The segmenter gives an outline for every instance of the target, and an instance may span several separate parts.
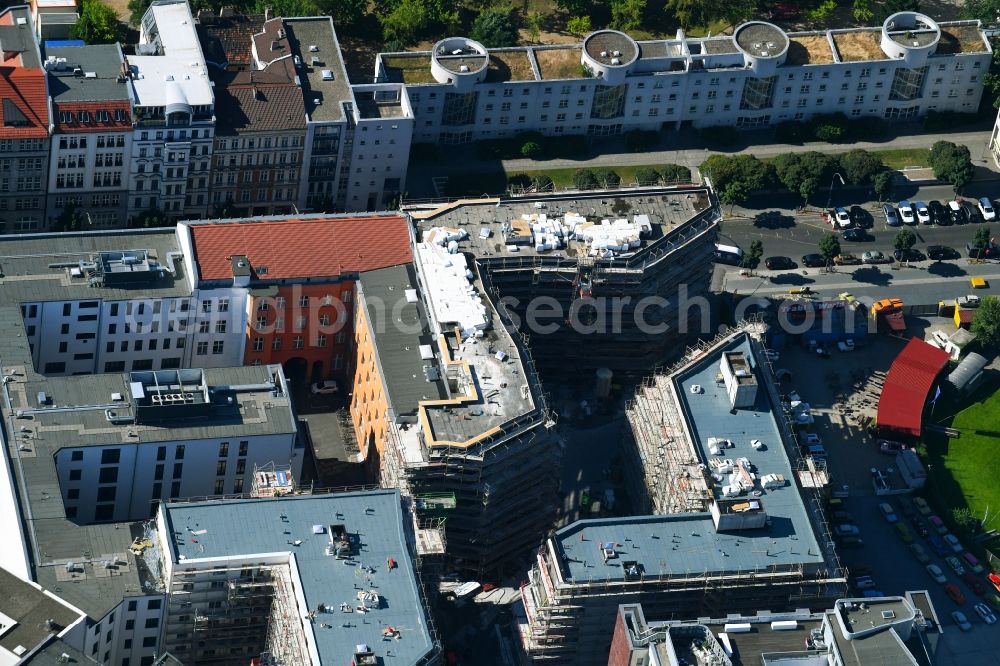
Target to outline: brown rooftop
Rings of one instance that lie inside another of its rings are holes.
[[[946,55],[964,53],[981,53],[987,50],[982,34],[977,26],[973,24],[951,25],[941,26],[941,39],[935,51],[936,54]]]
[[[786,65],[828,64],[834,62],[833,52],[825,33],[816,35],[789,35],[789,47],[786,57]]]
[[[306,128],[303,92],[282,72],[240,72],[226,80],[224,76],[215,77],[215,98],[218,135],[231,135],[245,132],[292,131]]]
[[[839,32],[833,32],[832,36],[841,61],[848,62],[884,60],[889,59],[880,46],[880,31],[875,29],[861,30]]]
[[[527,51],[523,50],[515,51],[491,52],[486,81],[491,82],[535,80],[534,74]]]
[[[539,67],[540,74],[542,79],[556,79],[579,78],[581,74],[581,60],[582,48],[577,46],[560,48],[546,49],[535,49],[534,53]]]
[[[260,32],[264,23],[264,14],[238,14],[225,10],[218,15],[208,10],[201,10],[198,14],[197,30],[206,61],[217,66],[226,66],[230,69],[245,69],[251,66],[251,43],[254,34]]]
[[[388,56],[383,55],[382,60],[389,82],[397,83],[416,84],[437,83],[430,71],[430,55],[426,53],[396,54]]]

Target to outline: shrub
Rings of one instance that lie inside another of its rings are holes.
[[[776,142],[793,144],[801,144],[810,138],[809,128],[803,123],[796,121],[788,121],[777,124],[774,129],[775,139]]]
[[[598,169],[595,174],[596,179],[602,188],[617,188],[621,182],[621,178],[614,170],[603,168],[605,169]]]
[[[642,152],[647,151],[655,147],[659,142],[659,133],[652,131],[632,131],[625,134],[625,147],[628,152]]]
[[[554,191],[554,183],[551,177],[546,174],[538,174],[532,177],[531,182],[532,187],[537,191]]]
[[[842,113],[833,113],[829,114],[821,114],[813,117],[810,123],[810,129],[814,138],[821,141],[838,141],[845,137],[850,122],[846,115]]]
[[[660,182],[661,175],[656,169],[650,168],[640,168],[635,173],[635,177],[637,184],[642,186],[655,185]]]
[[[814,135],[817,140],[828,142],[838,142],[845,138],[846,132],[844,128],[834,125],[819,125],[814,130]]]
[[[598,181],[593,171],[589,169],[580,169],[573,173],[573,183],[576,188],[581,190],[594,189],[598,187]]]
[[[700,129],[700,134],[703,140],[709,143],[723,146],[727,146],[736,143],[739,137],[739,132],[735,127],[727,126],[713,126]]]
[[[691,183],[691,172],[689,168],[685,166],[673,164],[662,165],[660,172],[661,177],[664,183],[668,184],[677,183]]]
[[[514,174],[508,177],[507,182],[509,188],[516,190],[521,190],[528,189],[531,185],[532,182],[530,177],[526,174],[522,173]]]
[[[470,35],[474,40],[478,41],[488,48],[495,48],[516,46],[518,39],[518,32],[516,19],[512,7],[508,6],[496,6],[483,9],[476,18],[473,23]]]
[[[528,141],[523,143],[520,150],[522,157],[529,159],[537,159],[542,155],[543,151],[542,145],[534,141]]]
[[[584,35],[592,31],[590,16],[580,16],[569,19],[567,23],[567,29],[571,34],[578,35]]]

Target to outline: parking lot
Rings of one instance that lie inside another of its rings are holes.
[[[851,524],[856,525],[863,543],[854,547],[841,547],[839,552],[853,579],[861,572],[872,577],[876,589],[888,595],[900,595],[909,590],[929,590],[942,627],[942,633],[933,643],[935,663],[948,666],[1000,664],[1000,623],[988,626],[974,609],[974,605],[984,600],[936,553],[920,530],[925,530],[928,536],[938,534],[923,515],[912,520],[903,511],[910,496],[875,496],[870,468],[875,467],[900,484],[893,457],[879,453],[875,443],[857,423],[867,407],[863,390],[871,378],[886,370],[905,341],[880,335],[870,337],[867,346],[852,352],[832,352],[831,358],[822,358],[800,347],[784,348],[774,366],[789,370],[793,377],[782,385],[782,392],[796,391],[809,404],[815,421],[810,427],[822,440],[833,487],[848,486],[848,495],[839,509],[849,513]],[[920,543],[932,562],[940,567],[949,583],[955,584],[966,599],[964,604],[958,605],[946,594],[944,585],[934,580],[894,527],[888,523],[879,506],[884,501],[891,505],[899,521],[906,523],[915,543]],[[970,632],[962,632],[950,615],[959,609],[973,626]],[[996,593],[983,572],[975,577],[983,584],[985,596]],[[962,556],[949,550],[945,555]]]

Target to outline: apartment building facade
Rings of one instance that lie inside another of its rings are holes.
[[[977,21],[937,22],[919,13],[901,12],[889,17],[882,27],[787,33],[773,24],[756,21],[738,26],[732,36],[689,38],[679,31],[676,39],[638,42],[622,33],[605,29],[588,35],[581,44],[489,50],[466,38],[449,38],[437,43],[429,53],[381,53],[376,60],[375,81],[405,83],[415,120],[414,142],[461,143],[537,130],[548,135],[569,134],[607,135],[635,129],[648,130],[726,125],[749,129],[838,111],[851,117],[874,116],[890,120],[914,118],[930,111],[974,112],[978,107],[985,75],[993,50]]]
[[[129,75],[127,81],[133,109],[134,121],[130,162],[128,216],[132,222],[151,210],[160,210],[170,219],[206,217],[209,210],[210,183],[215,124],[214,95],[189,5],[183,0],[156,0],[143,15],[136,54],[125,58]]]
[[[47,227],[63,230],[84,228],[114,228],[122,225],[127,210],[129,163],[132,133],[131,105],[127,88],[124,58],[119,44],[47,48],[45,64],[55,123],[51,143],[47,213]]]
[[[0,44],[3,66],[0,70],[0,167],[0,230],[8,234],[43,230],[45,222],[45,194],[48,184],[48,168],[52,115],[51,102],[47,92],[46,79],[30,12],[26,7],[10,7],[0,12]]]

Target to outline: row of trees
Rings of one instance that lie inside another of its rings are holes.
[[[832,185],[838,173],[847,185],[871,188],[880,200],[887,198],[892,189],[892,174],[877,154],[861,149],[855,149],[839,155],[830,155],[816,151],[780,154],[767,162],[747,153],[733,156],[718,154],[710,156],[701,166],[701,173],[710,178],[722,202],[727,205],[740,205],[746,202],[752,193],[775,187],[782,187],[801,196],[806,204],[822,189]],[[933,169],[936,178],[946,181],[958,191],[970,183],[974,175],[974,167],[967,147],[944,141],[937,141],[929,152],[929,164]]]

